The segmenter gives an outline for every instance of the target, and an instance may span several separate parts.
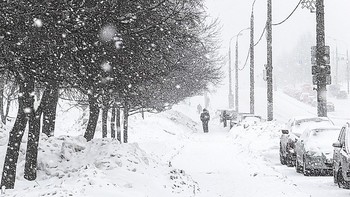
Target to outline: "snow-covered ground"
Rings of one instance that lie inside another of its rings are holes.
[[[294,168],[283,166],[279,163],[278,147],[280,134],[279,130],[290,116],[316,114],[316,110],[312,107],[304,104],[279,92],[275,92],[275,114],[276,121],[263,123],[246,128],[236,127],[230,130],[220,124],[218,117],[215,113],[215,109],[224,108],[227,98],[218,92],[217,95],[211,95],[211,105],[209,109],[212,116],[209,126],[209,133],[203,133],[196,109],[197,104],[204,101],[203,97],[195,97],[175,107],[171,110],[158,114],[146,114],[145,120],[137,115],[130,118],[130,144],[120,144],[115,140],[97,138],[88,143],[80,136],[84,130],[79,129],[83,121],[79,116],[80,110],[75,109],[65,112],[73,116],[59,114],[56,137],[52,138],[41,137],[39,157],[39,168],[38,179],[32,183],[23,179],[24,155],[24,148],[21,148],[15,189],[6,191],[2,196],[105,196],[146,197],[181,196],[185,197],[196,196],[200,197],[263,196],[306,196],[349,196],[349,190],[339,189],[333,182],[332,177],[305,177],[301,174],[297,174]],[[343,124],[350,116],[346,109],[338,106],[346,106],[349,100],[333,100],[336,106],[336,112],[330,113],[330,117],[334,119],[337,124]],[[256,114],[266,116],[265,90],[257,88],[256,92],[259,96],[256,100]],[[0,132],[0,159],[3,160],[6,149],[8,128],[2,128]],[[240,95],[240,111],[249,111],[248,89],[243,89]],[[98,131],[95,137],[100,137],[102,133]]]

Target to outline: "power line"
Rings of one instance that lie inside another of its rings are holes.
[[[294,13],[299,6],[301,4],[302,0],[300,0],[296,7],[294,9],[289,15],[289,16],[282,21],[278,23],[272,24],[274,26],[280,25],[289,19]]]
[[[259,39],[254,45],[254,47],[258,45],[258,44],[261,40],[264,34],[266,29],[266,24],[261,35]]]
[[[244,69],[246,66],[249,58],[250,52],[249,48],[248,50],[247,57],[246,58],[244,66],[241,68],[239,68],[239,71],[245,70]]]

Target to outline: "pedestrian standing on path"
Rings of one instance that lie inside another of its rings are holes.
[[[210,119],[210,115],[208,110],[204,108],[202,114],[201,112],[200,118],[202,122],[203,128],[204,133],[208,133],[208,123]]]
[[[199,115],[202,111],[202,107],[199,103],[197,106],[197,112]]]

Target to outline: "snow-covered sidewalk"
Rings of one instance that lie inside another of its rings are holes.
[[[280,164],[278,158],[279,129],[280,125],[274,122],[272,123],[264,123],[244,129],[241,127],[235,127],[229,132],[218,125],[213,124],[211,132],[207,134],[201,133],[193,134],[193,138],[187,142],[179,155],[173,159],[173,163],[175,167],[184,169],[186,173],[191,175],[198,183],[201,191],[195,196],[205,197],[220,196],[224,197],[237,196],[259,196],[263,197],[298,196],[303,196],[307,197],[314,196],[349,196],[348,190],[339,189],[332,181],[332,177],[305,177],[295,172],[294,168],[289,168]]]

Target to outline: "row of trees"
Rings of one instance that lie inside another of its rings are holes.
[[[78,100],[84,99],[89,105],[89,119],[84,136],[88,141],[94,138],[99,113],[102,109],[103,138],[107,136],[107,118],[108,110],[112,110],[112,124],[120,119],[120,108],[124,111],[124,142],[127,142],[128,115],[139,112],[161,112],[187,97],[199,94],[205,90],[210,83],[218,83],[221,77],[220,68],[216,65],[221,61],[216,52],[217,47],[216,32],[216,22],[207,23],[202,0],[140,0],[130,1],[108,0],[101,1],[87,0],[63,0],[59,1],[45,0],[1,0],[0,5],[0,69],[3,76],[10,76],[14,79],[18,92],[18,110],[16,120],[11,130],[2,174],[1,187],[14,188],[17,161],[21,142],[26,127],[28,124],[28,136],[24,177],[29,180],[36,180],[38,146],[40,131],[51,137],[54,133],[57,103],[60,95]],[[34,95],[39,89],[43,93],[38,96],[38,106],[34,107]]]

